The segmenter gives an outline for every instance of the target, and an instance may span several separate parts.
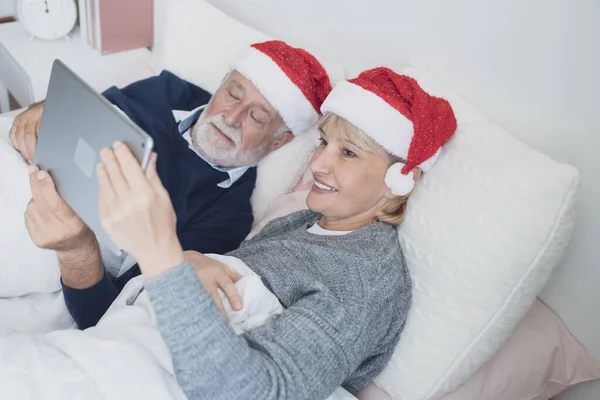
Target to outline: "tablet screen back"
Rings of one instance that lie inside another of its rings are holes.
[[[42,169],[49,171],[53,178],[59,193],[71,207],[94,232],[100,244],[117,252],[118,250],[101,227],[99,216],[98,199],[98,183],[94,167],[100,162],[99,153],[101,149],[111,147],[115,141],[121,141],[127,144],[141,165],[145,168],[152,150],[153,139],[130,120],[101,95],[91,88],[59,60],[55,60],[53,66],[35,153],[34,162]]]

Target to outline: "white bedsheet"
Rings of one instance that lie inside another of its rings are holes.
[[[11,120],[0,117],[0,386],[3,398],[34,399],[50,398],[121,399],[141,398],[146,399],[181,399],[185,398],[174,376],[169,352],[155,324],[155,317],[149,300],[143,288],[143,276],[130,281],[97,326],[84,331],[73,329],[74,324],[67,311],[60,290],[59,272],[56,258],[53,252],[38,249],[30,240],[24,225],[23,213],[31,196],[28,183],[27,166],[8,142],[7,135]],[[261,324],[282,309],[275,296],[269,292],[256,275],[237,259],[214,255],[245,276],[236,285],[244,301],[244,309],[234,313],[225,301],[232,327],[238,334]],[[350,400],[355,398],[340,387],[328,400]]]
[[[147,292],[143,290],[143,275],[130,281],[97,326],[83,331],[71,329],[39,334],[23,333],[0,328],[0,386],[6,398],[32,399],[47,398],[123,399],[139,398],[148,399],[181,399],[185,398],[174,376],[170,354],[156,326],[155,316]],[[281,306],[274,295],[262,284],[261,279],[236,258],[212,255],[245,276],[235,284],[244,301],[244,309],[233,312],[224,298],[225,304],[232,326],[238,334],[264,323],[269,317],[282,311]],[[346,400],[355,398],[340,387],[328,400]]]

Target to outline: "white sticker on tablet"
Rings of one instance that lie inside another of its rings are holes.
[[[96,153],[90,145],[84,140],[80,137],[78,140],[76,150],[74,156],[74,162],[89,179],[92,176],[96,162]]]

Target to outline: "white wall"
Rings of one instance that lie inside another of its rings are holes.
[[[0,0],[0,17],[11,16],[15,16],[16,14],[16,6],[17,0]]]
[[[489,117],[535,148],[558,160],[567,162],[579,168],[581,175],[578,203],[578,225],[564,262],[541,296],[562,318],[595,357],[600,360],[600,259],[600,73],[600,2],[593,0],[505,0],[499,1],[463,0],[448,1],[440,0],[302,0],[292,1],[270,0],[210,0],[230,15],[276,37],[301,45],[310,44],[311,48],[342,62],[352,74],[376,65],[399,66],[414,56],[419,64],[444,80]],[[600,385],[591,384],[564,398],[600,399]]]

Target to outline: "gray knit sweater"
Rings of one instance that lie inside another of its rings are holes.
[[[354,394],[375,377],[385,366],[392,354],[399,339],[411,301],[411,282],[395,229],[384,223],[373,224],[348,234],[339,236],[323,236],[311,234],[307,230],[320,216],[309,211],[301,211],[271,222],[256,236],[228,255],[238,257],[259,275],[285,308],[283,313],[270,319],[263,325],[239,336],[230,328],[197,278],[191,265],[187,262],[146,283],[161,333],[172,354],[176,377],[189,399],[257,400],[268,399],[326,399],[340,384]]]

